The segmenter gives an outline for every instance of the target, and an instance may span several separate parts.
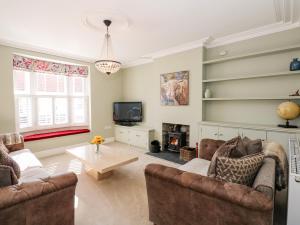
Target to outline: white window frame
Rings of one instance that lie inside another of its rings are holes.
[[[90,82],[89,75],[86,79],[85,83],[85,95],[71,95],[73,87],[71,87],[70,83],[73,82],[69,76],[67,79],[66,86],[67,90],[67,94],[59,94],[47,95],[39,94],[35,93],[37,82],[36,75],[34,75],[34,72],[29,72],[30,80],[30,94],[22,94],[14,93],[15,99],[15,112],[16,130],[19,132],[31,132],[56,129],[78,127],[83,127],[87,128],[90,127],[90,92],[89,88],[90,86]],[[37,99],[40,97],[51,98],[53,103],[52,105],[53,107],[52,111],[53,119],[53,125],[46,126],[42,126],[38,125],[38,110]],[[20,128],[19,119],[19,110],[18,106],[19,106],[18,102],[20,97],[27,97],[31,98],[32,104],[32,127]],[[55,124],[55,98],[66,98],[68,103],[68,123],[60,124]],[[73,123],[72,118],[72,98],[83,98],[85,102],[85,123]],[[62,75],[50,74],[56,76],[64,76]],[[15,85],[15,79],[14,82]]]

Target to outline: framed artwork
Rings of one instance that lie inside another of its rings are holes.
[[[189,71],[179,71],[181,72],[176,72],[164,74],[161,74],[160,79],[160,93],[161,105],[175,106],[182,105],[188,105],[189,103]]]

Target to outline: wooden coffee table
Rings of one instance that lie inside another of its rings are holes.
[[[132,153],[127,150],[121,149],[117,147],[111,147],[108,145],[101,145],[99,154],[95,152],[96,146],[92,145],[83,145],[85,146],[76,147],[68,149],[65,151],[80,160],[85,166],[86,172],[90,175],[97,180],[100,180],[112,175],[114,169],[116,169],[122,166],[138,160],[138,156]]]

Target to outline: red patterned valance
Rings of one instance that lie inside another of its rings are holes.
[[[21,70],[33,72],[39,72],[46,73],[59,74],[69,76],[88,76],[88,66],[73,65],[67,64],[48,61],[31,58],[18,55],[14,55],[13,58],[13,68],[17,70]]]

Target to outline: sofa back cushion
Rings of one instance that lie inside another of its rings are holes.
[[[262,141],[263,140],[259,139],[252,140],[247,137],[244,137],[242,140],[246,149],[248,155],[252,154],[256,154],[257,153],[262,152]]]
[[[259,154],[248,155],[244,157],[240,158],[220,157],[217,158],[216,167],[216,178],[227,182],[236,183],[249,186],[253,186],[252,185],[257,174],[263,162],[264,157],[264,153],[257,153]]]
[[[0,165],[3,165],[8,166],[12,168],[17,178],[20,178],[20,174],[21,174],[19,165],[18,165],[16,161],[11,158],[7,152],[3,150],[3,145],[5,148],[4,144],[0,144],[1,148],[0,146]]]
[[[206,139],[202,139],[200,143],[200,146],[199,151],[200,149],[199,156],[200,158],[211,161],[214,154],[221,145],[225,143],[225,141],[221,140]]]

